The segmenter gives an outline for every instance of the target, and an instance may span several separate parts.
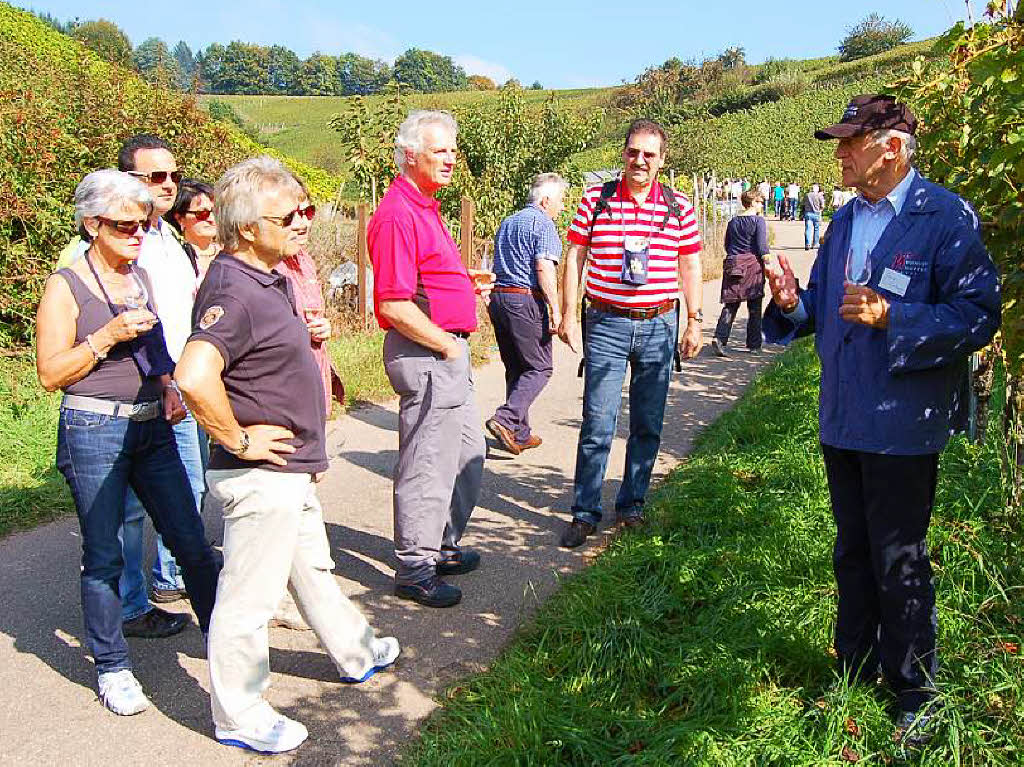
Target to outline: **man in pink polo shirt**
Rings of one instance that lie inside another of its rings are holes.
[[[386,373],[400,400],[399,455],[394,478],[394,525],[397,566],[395,594],[430,607],[449,607],[461,601],[461,590],[443,581],[440,576],[468,573],[480,565],[480,555],[458,545],[479,496],[485,446],[473,390],[468,337],[477,327],[476,294],[489,295],[493,274],[463,267],[458,247],[441,219],[434,194],[451,182],[456,160],[456,122],[447,112],[414,110],[399,128],[395,141],[395,159],[400,171],[368,224],[368,243],[374,271],[374,309],[380,327],[387,331],[383,354]]]

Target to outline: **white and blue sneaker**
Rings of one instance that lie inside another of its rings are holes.
[[[137,714],[148,708],[151,704],[143,692],[140,684],[129,669],[125,669],[118,671],[100,673],[98,677],[98,693],[101,703],[109,710],[117,715],[128,716]]]
[[[377,673],[394,664],[400,654],[400,648],[398,640],[393,637],[384,637],[371,639],[372,667],[360,677],[353,677],[349,676],[341,677],[341,682],[354,684],[364,682]]]
[[[218,727],[215,730],[216,739],[222,744],[266,754],[282,753],[293,750],[302,744],[308,737],[308,730],[304,725],[277,712],[268,706],[266,716],[263,721],[247,727],[231,730]]]

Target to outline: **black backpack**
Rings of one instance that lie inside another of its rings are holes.
[[[613,179],[603,183],[600,195],[595,207],[590,226],[591,230],[601,213],[609,209],[609,201],[617,191],[619,180]],[[670,185],[661,182],[660,187],[666,202],[667,210],[663,219],[660,229],[664,229],[671,216],[675,216],[681,223],[681,208]]]

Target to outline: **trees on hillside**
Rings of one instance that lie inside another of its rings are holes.
[[[876,13],[871,13],[856,25],[847,30],[847,34],[838,47],[841,60],[849,61],[887,51],[907,41],[914,33],[906,23],[898,19],[891,21]]]
[[[179,88],[181,75],[177,60],[171,54],[165,42],[155,37],[150,37],[137,47],[133,56],[135,67],[146,82],[168,88]]]
[[[412,47],[396,59],[393,72],[394,80],[416,92],[429,93],[466,89],[468,79],[464,69],[454,63],[451,57]]]
[[[497,90],[497,85],[491,78],[481,75],[470,75],[467,79],[469,87],[474,90]]]
[[[133,52],[131,43],[126,34],[115,24],[105,19],[94,20],[75,25],[68,24],[69,34],[108,62],[133,69]]]
[[[191,49],[185,41],[179,41],[173,50],[172,54],[178,66],[179,74],[178,84],[180,89],[184,91],[191,90],[194,78],[197,72],[197,63],[194,55]]]

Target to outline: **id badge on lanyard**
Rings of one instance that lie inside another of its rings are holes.
[[[624,249],[622,261],[621,281],[625,284],[632,285],[645,285],[648,281],[648,271],[650,252],[650,237],[626,236],[624,240]]]

